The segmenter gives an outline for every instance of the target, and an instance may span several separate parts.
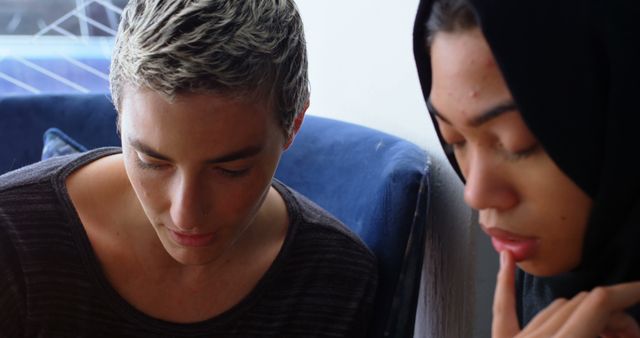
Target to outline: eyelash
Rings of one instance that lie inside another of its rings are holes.
[[[218,167],[214,169],[224,176],[232,178],[240,177],[245,175],[248,173],[250,168],[247,168],[239,170],[231,170]],[[144,170],[159,170],[163,169],[168,165],[157,163],[151,163],[143,161],[140,156],[136,156],[136,162],[139,167]]]
[[[511,161],[516,161],[524,159],[536,153],[539,147],[537,143],[531,147],[524,150],[513,153],[509,152],[506,152],[507,156],[507,159]]]
[[[446,142],[444,144],[444,148],[445,154],[450,155],[455,155],[455,151],[456,149],[460,149],[464,146],[466,142],[463,141],[461,142],[450,143]]]
[[[149,170],[157,170],[161,169],[166,166],[164,165],[166,164],[154,163],[146,162],[141,159],[139,155],[136,155],[135,157],[137,165],[142,169]]]
[[[238,170],[231,170],[219,168],[215,169],[220,172],[222,175],[233,178],[241,177],[245,175],[249,172],[249,168]]]
[[[521,151],[515,152],[511,152],[507,151],[502,144],[499,145],[499,149],[503,150],[508,161],[516,161],[524,159],[536,153],[539,148],[539,144],[537,143],[531,147]],[[459,141],[461,142],[449,143],[444,143],[444,150],[447,155],[455,155],[455,150],[460,150],[466,145],[466,141]]]

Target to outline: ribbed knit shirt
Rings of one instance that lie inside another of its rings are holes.
[[[0,337],[258,337],[365,337],[371,316],[377,282],[377,270],[374,256],[359,239],[338,221],[309,200],[274,179],[273,186],[282,196],[287,207],[290,223],[283,246],[271,266],[252,291],[240,302],[222,314],[201,322],[185,324],[169,322],[152,317],[136,309],[115,291],[103,271],[66,189],[65,181],[69,174],[80,167],[103,156],[118,153],[118,148],[96,150],[83,154],[53,158],[0,176]]]

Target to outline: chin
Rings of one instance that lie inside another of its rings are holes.
[[[549,264],[549,262],[541,262],[535,259],[518,262],[517,265],[518,267],[529,274],[538,277],[549,277],[557,275],[568,272],[577,265],[563,265],[562,262],[554,262],[554,264]]]
[[[216,260],[219,255],[214,256],[212,255],[207,255],[189,254],[181,253],[169,252],[169,255],[177,262],[182,265],[187,266],[201,266],[206,265]]]
[[[166,254],[179,264],[186,266],[200,266],[209,264],[222,256],[223,252],[215,247],[210,246],[206,247],[192,248],[187,248],[178,246],[171,242],[167,243],[163,241],[162,246]]]

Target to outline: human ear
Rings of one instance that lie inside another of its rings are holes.
[[[309,106],[309,101],[307,101],[304,106],[302,111],[299,112],[294,119],[292,128],[285,143],[283,147],[284,150],[288,149],[291,145],[303,122],[305,114]]]

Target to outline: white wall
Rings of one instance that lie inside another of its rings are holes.
[[[427,113],[419,85],[412,52],[412,27],[419,0],[296,0],[305,24],[310,63],[311,103],[308,113],[353,122],[388,132],[412,141],[428,151],[432,159],[433,184],[432,189],[432,209],[427,238],[422,288],[419,303],[419,313],[416,324],[416,337],[490,337],[490,306],[495,268],[495,259],[486,239],[479,234],[476,217],[464,204],[462,198],[462,186],[446,161]]]
[[[417,0],[392,1],[370,0],[297,0],[305,26],[310,63],[311,99],[310,114],[332,117],[362,124],[402,136],[424,147],[430,142],[430,126],[419,86],[411,49],[413,19],[418,4]]]

